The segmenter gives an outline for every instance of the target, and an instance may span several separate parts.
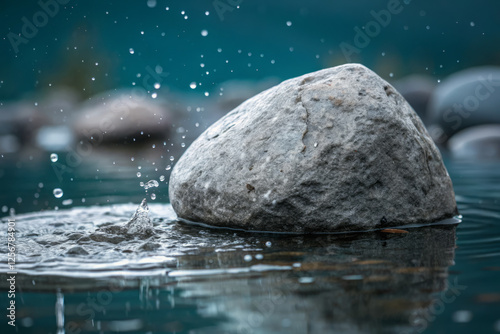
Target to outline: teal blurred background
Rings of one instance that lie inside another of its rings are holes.
[[[284,79],[347,62],[339,45],[344,42],[354,45],[355,27],[362,27],[374,19],[369,12],[387,9],[388,1],[296,1],[252,1],[248,0],[194,1],[69,1],[25,44],[20,44],[17,54],[6,36],[11,32],[17,34],[21,33],[23,16],[31,20],[41,8],[35,0],[19,2],[3,1],[0,5],[0,33],[2,37],[0,69],[0,99],[5,100],[19,98],[35,92],[40,93],[62,86],[71,86],[85,98],[103,90],[132,85],[138,73],[145,73],[145,68],[160,65],[170,75],[165,82],[170,90],[188,91],[191,81],[201,82],[205,90],[211,91],[221,82],[232,79],[259,79],[270,77]],[[352,57],[352,61],[361,62],[386,79],[399,78],[409,74],[424,73],[440,78],[467,67],[488,64],[500,64],[500,37],[499,33],[500,3],[494,0],[485,0],[452,2],[424,0],[401,1],[402,12],[391,17],[391,22],[358,53]],[[226,4],[217,10],[213,3]],[[209,33],[206,37],[201,34],[204,29]],[[239,9],[230,4],[239,2]]]

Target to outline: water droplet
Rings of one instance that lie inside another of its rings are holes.
[[[58,155],[56,153],[52,153],[50,156],[50,160],[53,162],[57,162],[58,160]]]
[[[169,159],[171,160],[169,161],[174,161],[175,158],[172,156],[171,155]]]
[[[159,179],[162,183],[165,179],[165,176],[163,175],[162,174],[159,178]]]
[[[249,262],[252,260],[252,256],[248,254],[244,256],[244,261]]]
[[[261,260],[265,257],[261,254],[257,254],[256,256],[255,254],[255,258],[258,260]]]
[[[151,195],[151,199],[154,200],[156,199],[156,196],[153,192]]]
[[[271,247],[272,246],[272,242],[270,241],[268,241],[265,243],[266,247]]]
[[[304,284],[308,284],[314,282],[315,279],[312,277],[301,277],[297,280],[301,283]]]
[[[292,22],[291,21],[287,21],[286,24],[287,26],[291,26],[292,24]]]
[[[474,22],[470,22],[470,26],[473,27],[475,26],[475,23]]]
[[[136,159],[133,157],[131,157],[131,161],[134,161]]]
[[[159,89],[161,86],[161,84],[159,83],[155,83],[154,86],[155,89]]]
[[[195,123],[195,127],[199,127],[199,123],[197,123],[199,122]]]
[[[205,92],[204,95],[208,97],[209,96],[209,92]]]
[[[134,54],[135,52],[133,48],[130,48],[129,51],[130,54]]]
[[[171,165],[167,165],[167,167],[165,168],[167,171],[171,170]]]
[[[137,172],[136,176],[137,174],[137,177],[141,177],[142,173],[141,175],[141,172]]]
[[[147,1],[147,5],[149,8],[153,8],[156,7],[157,3],[157,1],[155,0],[149,0]]]
[[[157,98],[157,93],[155,92],[156,93],[152,93],[151,97],[154,99]]]
[[[206,11],[205,14],[207,16],[210,14],[209,11]]]
[[[72,199],[65,199],[67,200],[63,200],[62,204],[66,206],[69,205],[70,205],[74,202],[73,201]]]
[[[457,310],[459,311],[455,311],[452,316],[454,322],[461,323],[466,323],[471,321],[473,317],[473,313],[467,310]]]
[[[181,143],[181,147],[184,148],[186,146],[185,143]]]
[[[191,82],[190,84],[190,88],[193,89],[195,89],[197,86],[196,82]]]
[[[63,195],[63,193],[62,189],[59,188],[55,188],[53,191],[53,193],[54,197],[59,198],[61,198]]]
[[[4,205],[3,207],[2,205],[2,212],[4,213],[8,211],[8,207]]]
[[[391,72],[389,75],[391,78],[395,75]]]
[[[206,36],[208,35],[208,31],[204,29],[204,30],[201,31],[201,35],[205,37]]]
[[[159,185],[158,181],[154,180],[151,180],[146,183],[145,182],[144,189],[148,190],[147,189],[155,187],[158,187]]]

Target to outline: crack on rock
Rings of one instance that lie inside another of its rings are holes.
[[[302,100],[302,90],[299,89],[297,98],[296,99],[296,103],[300,103],[300,104],[304,109],[306,112],[305,123],[306,127],[302,135],[301,139],[302,145],[303,143],[303,148],[301,151],[301,153],[305,153],[307,147],[305,144],[304,140],[309,130],[309,112]],[[301,84],[302,85],[304,84],[304,80]]]
[[[428,152],[426,148],[425,149],[423,144],[419,141],[421,140],[417,140],[418,143],[422,151],[424,160],[424,164],[427,168],[429,183],[429,188],[432,187],[432,173],[431,169],[429,165],[429,161],[428,157],[431,156]]]
[[[387,96],[388,97],[392,96],[396,105],[399,105],[398,98],[397,100],[397,95],[394,90],[390,86],[386,85],[385,87],[384,85],[384,90]]]

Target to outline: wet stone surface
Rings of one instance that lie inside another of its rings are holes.
[[[176,213],[183,219],[221,227],[241,228],[246,230],[302,233],[355,231],[414,224],[426,224],[453,217],[457,212],[452,183],[438,151],[420,119],[401,95],[389,83],[361,64],[346,64],[310,73],[287,80],[247,100],[211,126],[187,149],[174,167],[169,181],[169,198]]]

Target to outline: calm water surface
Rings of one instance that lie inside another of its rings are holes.
[[[105,157],[103,153],[93,163],[90,159],[60,180],[55,176],[51,165],[45,163],[32,168],[45,173],[44,184],[40,187],[39,174],[29,172],[30,161],[2,169],[3,205],[16,210],[17,238],[17,331],[21,333],[103,333],[107,332],[146,333],[431,333],[500,333],[500,162],[468,163],[448,161],[447,166],[453,181],[462,220],[461,224],[414,228],[401,235],[378,232],[314,236],[289,236],[216,230],[177,222],[166,195],[169,172],[153,157],[140,155],[132,162],[129,155]],[[154,235],[135,239],[103,232],[103,228],[123,225],[129,220],[143,197],[149,199],[149,215],[153,221]],[[162,174],[166,180],[146,192],[138,184],[153,179],[159,180]],[[6,261],[1,260],[0,290],[6,291]],[[6,241],[6,224],[8,212],[4,212],[0,238]],[[55,187],[63,188],[64,196],[57,200],[51,193]],[[2,333],[12,332],[4,318],[0,325]],[[1,293],[1,305],[8,305],[6,293]],[[5,242],[0,245],[0,252],[5,255],[7,251]],[[157,195],[155,202],[149,198],[152,192]],[[135,177],[140,164],[141,177]]]

